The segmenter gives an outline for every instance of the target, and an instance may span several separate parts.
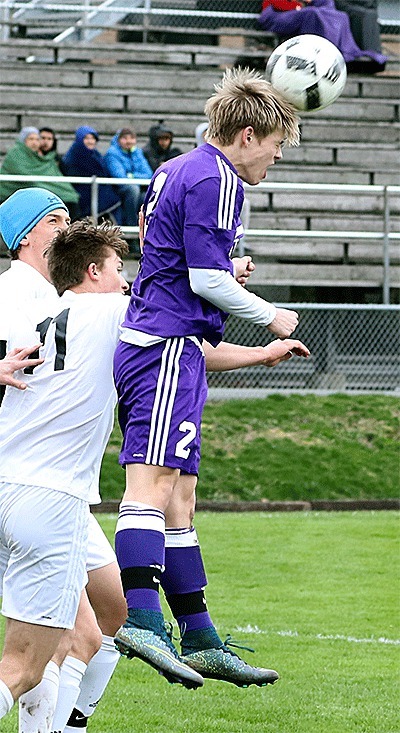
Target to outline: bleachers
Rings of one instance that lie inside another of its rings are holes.
[[[104,152],[117,128],[131,124],[137,132],[139,145],[145,143],[149,127],[161,119],[168,121],[176,133],[175,142],[185,151],[193,147],[195,126],[203,120],[204,102],[221,76],[223,67],[234,62],[238,50],[218,47],[208,48],[147,44],[112,44],[71,44],[64,63],[47,63],[54,57],[54,45],[51,41],[14,40],[12,46],[4,45],[0,92],[0,160],[13,143],[20,128],[27,125],[51,125],[57,132],[61,154],[68,148],[79,124],[91,124],[101,133],[100,150]],[[383,275],[382,237],[384,208],[382,196],[321,191],[303,192],[281,190],[269,192],[248,188],[251,211],[250,229],[293,229],[311,233],[309,237],[277,238],[246,236],[246,244],[258,266],[253,282],[262,285],[381,288]],[[395,185],[400,184],[399,167],[399,77],[393,62],[388,73],[374,77],[350,76],[343,96],[328,109],[302,115],[302,144],[298,149],[285,149],[283,161],[269,172],[268,181],[285,183]],[[392,286],[399,287],[400,260],[398,244],[393,239],[390,246]],[[391,228],[398,231],[400,220],[400,201],[391,196]],[[312,231],[326,230],[345,233],[332,241],[312,238]],[[346,239],[345,231],[377,232],[377,239]],[[254,57],[266,52],[254,49]],[[67,45],[58,52],[65,57]]]

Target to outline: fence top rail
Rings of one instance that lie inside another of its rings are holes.
[[[134,7],[126,5],[122,4],[111,8],[113,12],[129,14],[146,14],[161,15],[213,18],[231,18],[247,20],[258,19],[259,14],[252,13],[225,11],[214,11],[181,9],[177,8],[154,8],[145,4],[141,7]],[[110,12],[110,7],[105,4],[102,6],[89,6],[82,4],[46,3],[40,3],[40,10],[46,10],[76,12],[88,13],[88,9],[92,8],[90,15],[105,12]],[[0,8],[6,8],[10,10],[31,10],[35,8],[35,5],[28,4],[21,2],[12,2],[5,0],[0,1]]]
[[[338,310],[342,311],[346,310],[353,311],[387,311],[400,312],[400,304],[359,304],[345,303],[341,304],[331,303],[317,303],[295,302],[283,302],[279,303],[277,302],[274,304],[278,307],[282,307],[294,310],[332,310],[330,311]]]
[[[258,190],[260,189],[270,191],[288,190],[297,191],[314,191],[350,193],[382,194],[386,191],[390,194],[400,194],[400,185],[374,185],[340,184],[296,183],[261,182],[255,186],[244,184],[246,189],[251,190]],[[84,177],[62,176],[64,180],[73,183],[85,183],[90,184],[95,182],[100,185],[105,184],[118,185],[127,183],[131,184],[148,185],[151,179],[130,178],[92,177]],[[55,182],[59,181],[60,176],[49,176],[6,174],[0,174],[0,180],[17,181],[33,181]]]
[[[333,230],[305,230],[263,229],[246,229],[246,236],[253,237],[275,237],[278,233],[281,238],[289,238],[294,237],[307,239],[316,238],[337,239],[335,238],[360,239],[368,239],[375,240],[384,238],[385,234],[380,232],[369,231]],[[400,239],[400,233],[394,232],[387,235],[393,239]]]
[[[143,1],[143,7],[134,7],[122,4],[117,6],[112,5],[112,11],[120,13],[133,14],[161,15],[213,18],[231,18],[247,20],[257,20],[259,17],[259,13],[253,13],[226,11],[210,11],[193,9],[165,8],[155,8]],[[30,3],[7,0],[0,1],[0,8],[5,8],[11,10],[28,11],[33,9],[39,5],[41,10],[65,11],[88,13],[92,16],[104,12],[110,12],[110,3],[106,2],[98,6],[92,6],[78,3],[74,4],[64,3],[43,3],[38,0]],[[390,19],[390,24],[396,26],[400,26],[400,20],[394,19]],[[379,17],[378,20],[380,24],[388,23],[388,19]]]

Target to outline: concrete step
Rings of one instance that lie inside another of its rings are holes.
[[[378,183],[388,185],[400,185],[400,174],[398,168],[391,169],[385,168],[383,161],[376,162],[382,167],[380,171],[374,170],[372,165],[363,170],[344,165],[340,166],[321,166],[305,165],[300,162],[296,165],[280,164],[273,168],[268,174],[268,181],[294,183],[319,183],[373,185]]]
[[[172,91],[166,90],[160,95],[150,94],[144,89],[131,91],[120,88],[114,83],[111,93],[109,88],[99,89],[82,89],[78,87],[70,87],[66,95],[64,89],[56,88],[44,88],[40,86],[16,86],[12,88],[5,84],[0,84],[0,100],[3,107],[62,110],[69,111],[76,109],[98,111],[107,110],[117,112],[123,111],[128,113],[153,112],[157,114],[176,113],[188,115],[202,115],[205,101],[204,91],[183,90],[177,95]],[[341,97],[337,102],[322,111],[303,114],[304,127],[308,119],[351,120],[399,122],[399,105],[397,101],[384,98],[347,98]]]
[[[23,125],[49,125],[55,128],[61,135],[73,133],[82,122],[82,118],[97,129],[104,135],[112,136],[117,129],[128,124],[134,126],[138,134],[146,137],[148,128],[161,118],[146,111],[140,113],[97,112],[85,111],[83,116],[79,110],[61,111],[50,108],[44,112],[36,105],[30,109],[25,106],[17,108],[12,104],[7,107],[0,97],[0,104],[3,108],[0,117],[0,130],[19,131]],[[299,150],[304,151],[306,143],[318,149],[318,158],[307,158],[308,162],[333,163],[333,153],[328,151],[327,146],[334,148],[334,143],[352,142],[359,143],[360,139],[366,147],[375,143],[387,145],[397,144],[400,140],[400,124],[396,123],[373,121],[360,123],[344,121],[330,121],[306,119],[302,124],[302,143]],[[205,119],[202,112],[194,117],[166,112],[163,117],[172,127],[180,139],[186,139],[186,143],[193,140],[195,127]],[[284,149],[284,160],[297,155],[297,151],[288,148]]]
[[[177,74],[175,70],[161,67],[156,64],[152,67],[120,65],[112,69],[113,76],[119,89],[131,93],[135,90],[151,92],[157,90],[163,93],[164,91],[177,92],[198,91],[204,93],[204,100],[213,90],[213,85],[222,78],[222,70],[191,70],[183,69]],[[12,64],[5,62],[2,65],[1,81],[2,85],[21,86],[37,85],[39,78],[41,87],[70,87],[98,89],[110,89],[110,69],[87,64],[82,65],[68,64],[51,65],[34,63],[30,64],[22,63]]]
[[[82,113],[76,110],[65,112],[50,109],[46,110],[22,108],[18,110],[12,107],[1,110],[0,125],[3,118],[7,127],[2,129],[20,130],[24,126],[34,125],[38,127],[49,125],[63,135],[72,135],[81,124],[88,124],[96,128],[102,136],[110,138],[114,135],[115,131],[125,126],[133,126],[139,136],[146,139],[149,128],[160,121],[160,116],[145,112],[138,114],[133,113],[93,112],[87,110]],[[205,119],[200,115],[192,118],[185,115],[173,114],[166,114],[162,117],[173,129],[177,137],[194,140],[194,133],[196,126]]]
[[[269,194],[269,210],[276,212],[303,212],[308,216],[322,212],[335,214],[337,219],[341,213],[345,214],[350,213],[383,214],[383,196],[378,193],[365,194],[361,193],[342,193],[321,191],[317,192],[275,191]],[[248,190],[248,194],[251,205],[251,210],[263,210],[266,206],[265,192],[260,189]],[[391,211],[395,214],[400,214],[400,202],[399,197],[391,196]]]
[[[341,231],[382,232],[384,228],[384,220],[383,215],[341,213],[340,215],[321,212],[297,212],[288,212],[282,211],[276,212],[267,210],[259,211],[252,208],[250,214],[250,221],[249,228],[254,229],[300,230],[317,231]],[[400,216],[393,215],[389,218],[391,226],[390,231],[394,233],[400,231]]]
[[[56,44],[49,40],[23,39],[10,39],[2,42],[0,52],[2,58],[23,60],[28,59],[50,63],[58,63],[70,60],[112,64],[125,61],[131,64],[140,63],[149,63],[154,66],[155,59],[161,64],[192,68],[199,67],[219,67],[225,65],[232,65],[238,56],[239,49],[221,45],[211,46],[204,46],[195,44],[123,43],[98,42],[90,43],[81,42]],[[266,58],[265,50],[257,48],[246,48],[246,57],[264,62]]]
[[[364,145],[376,143],[400,143],[400,124],[397,122],[390,122],[358,120],[346,121],[348,120],[335,120],[333,125],[331,120],[327,120],[317,117],[314,119],[308,118],[302,120],[301,126],[302,134],[302,142],[306,141],[321,142],[358,142],[362,140]]]
[[[41,86],[75,86],[81,88],[110,88],[110,70],[97,65],[83,64],[85,65],[68,64],[48,65],[35,63],[27,64],[23,62],[12,63],[6,61],[2,63],[1,83],[16,86],[35,85],[40,75]],[[156,64],[146,67],[139,64],[134,66],[123,65],[114,70],[118,88],[127,91],[139,90],[182,91],[204,91],[206,95],[212,91],[213,84],[218,82],[222,75],[222,70],[182,69],[178,75],[174,69],[162,68]],[[349,76],[342,97],[381,98],[399,100],[399,80],[394,78],[376,77],[366,77],[360,76]]]
[[[252,286],[262,285],[281,286],[291,285],[300,286],[329,287],[350,287],[365,288],[372,287],[381,288],[383,284],[383,265],[354,264],[350,265],[332,263],[332,264],[317,263],[313,264],[301,264],[297,263],[259,263],[252,275]],[[393,266],[391,270],[392,277],[391,285],[394,289],[400,287],[400,267]]]
[[[0,85],[0,101],[2,106],[7,107],[13,106],[17,109],[73,111],[78,109],[82,112],[91,111],[109,111],[129,113],[137,113],[142,112],[159,114],[172,113],[201,116],[203,112],[205,99],[203,94],[187,91],[178,95],[173,92],[164,92],[161,96],[150,94],[144,90],[129,93],[114,87],[112,92],[108,89],[80,89],[76,87],[70,87],[66,95],[65,89],[53,88],[44,88],[40,86],[24,86],[12,88],[6,85]]]
[[[257,267],[263,262],[311,263],[310,264],[331,262],[345,264],[377,264],[382,265],[384,256],[382,240],[347,240],[344,233],[342,238],[323,240],[311,239],[285,238],[279,237],[279,231],[276,237],[255,238],[251,236],[246,236],[246,253],[251,255]],[[391,265],[400,265],[400,250],[398,241],[390,243],[389,250],[389,257]]]

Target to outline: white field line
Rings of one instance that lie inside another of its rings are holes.
[[[248,625],[244,627],[237,626],[234,630],[246,634],[255,634],[276,635],[284,637],[306,638],[324,641],[326,640],[343,641],[350,643],[367,644],[382,644],[398,646],[400,645],[400,639],[389,639],[385,637],[379,637],[359,638],[352,636],[348,636],[341,634],[318,634],[314,635],[308,634],[301,634],[294,630],[287,630],[269,631],[258,629],[260,627]]]

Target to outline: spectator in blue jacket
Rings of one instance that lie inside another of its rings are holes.
[[[117,178],[125,178],[148,179],[152,178],[153,172],[141,149],[136,146],[136,133],[131,128],[123,128],[115,135],[105,156],[105,161],[112,177]],[[139,209],[142,204],[146,187],[134,184],[122,184],[115,187],[122,204],[122,224],[128,226],[137,226]]]

